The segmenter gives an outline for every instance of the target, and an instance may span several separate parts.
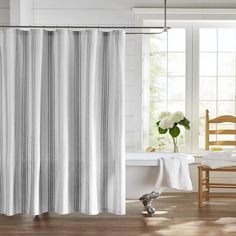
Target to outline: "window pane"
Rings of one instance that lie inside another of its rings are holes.
[[[149,92],[153,95],[149,98],[152,100],[158,101],[161,100],[166,100],[167,98],[167,77],[150,77],[149,86],[150,91]]]
[[[185,112],[185,102],[183,101],[169,101],[168,104],[168,111],[172,112],[179,111]]]
[[[216,90],[217,78],[215,77],[200,77],[199,86],[199,99],[202,100],[216,100]]]
[[[217,128],[220,129],[235,129],[235,124],[231,123],[219,123],[218,125],[217,123]]]
[[[171,100],[184,100],[185,98],[185,77],[168,77],[168,99]]]
[[[166,144],[162,143],[163,137],[159,134],[157,130],[156,123],[158,121],[158,117],[160,113],[161,112],[167,110],[167,103],[165,102],[156,101],[154,102],[150,102],[149,105],[150,114],[149,115],[149,145],[155,146],[155,147],[160,145],[161,146],[165,147]]]
[[[200,29],[200,49],[203,53],[200,52],[200,71],[199,100],[200,98],[199,107],[200,122],[199,127],[199,145],[202,146],[204,142],[204,136],[205,132],[204,129],[205,109],[209,109],[210,114],[210,118],[222,115],[235,115],[235,100],[236,94],[235,90],[236,68],[235,64],[236,62],[235,55],[236,57],[236,28],[219,28],[215,29]],[[223,136],[211,136],[214,138],[220,140]],[[218,128],[222,125],[221,124],[217,124]]]
[[[168,31],[168,50],[171,51],[177,52],[180,51],[185,51],[185,29],[177,28],[173,28]]]
[[[229,123],[221,123],[217,124],[217,129],[227,129],[225,130],[235,129],[235,124]],[[224,141],[231,140],[235,140],[235,136],[233,135],[218,135],[217,140],[219,141],[223,140]]]
[[[200,29],[200,51],[211,52],[215,52],[217,49],[217,30],[215,29],[209,28],[205,28],[207,29]]]
[[[208,109],[210,113],[211,118],[212,117],[216,117],[216,101],[200,101],[199,108],[200,118],[204,118],[205,120],[205,113],[206,109]]]
[[[219,28],[218,31],[218,50],[221,51],[226,52],[230,52],[235,51],[236,41],[236,31],[235,29],[225,28]]]
[[[219,53],[218,56],[218,75],[221,76],[234,76],[235,74],[235,54],[233,53]]]
[[[204,134],[200,134],[199,137],[199,147],[200,149],[204,149],[205,147],[205,135]]]
[[[217,140],[220,141],[229,141],[230,140],[235,141],[235,136],[233,135],[218,135]]]
[[[216,76],[217,74],[217,54],[215,53],[201,53],[200,56],[200,76]]]
[[[235,102],[233,101],[219,101],[218,104],[218,114],[221,115],[235,115]]]
[[[169,53],[168,56],[168,74],[171,75],[180,76],[184,76],[185,74],[185,53]]]
[[[157,133],[159,132],[155,132],[151,137],[150,141],[150,145],[157,147],[158,151],[172,150],[172,146],[173,146],[171,137],[170,137],[169,133],[163,134],[161,135]]]
[[[178,29],[173,28],[167,32],[168,42],[168,47],[166,47],[167,43],[165,44],[166,39],[162,38],[162,39],[157,36],[152,35],[150,36],[149,53],[149,94],[149,145],[157,146],[158,150],[167,151],[173,151],[173,146],[172,139],[169,133],[163,135],[159,134],[155,124],[158,120],[159,114],[163,111],[175,111],[179,110],[185,112],[185,82],[186,78],[185,65],[186,61],[185,46],[185,29],[178,28]],[[182,132],[178,138],[179,147],[180,151],[184,146],[184,132]]]
[[[235,98],[235,77],[218,77],[218,99],[221,100],[234,100]]]
[[[166,102],[154,101],[150,101],[149,106],[149,108],[151,112],[149,118],[149,125],[155,125],[158,120],[158,115],[159,117],[160,112],[167,110],[167,106]]]
[[[153,76],[162,75],[166,75],[167,73],[167,54],[165,53],[152,53],[150,57],[150,75]]]
[[[154,35],[151,37],[150,38],[150,47],[152,51],[156,52],[161,51],[166,52],[167,48],[167,33],[161,33],[163,34],[158,34]]]

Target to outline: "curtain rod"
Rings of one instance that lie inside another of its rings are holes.
[[[126,32],[126,34],[160,34],[164,32],[167,32],[170,27],[167,27],[167,14],[166,12],[167,8],[166,1],[168,0],[164,0],[164,26],[160,27],[150,26],[96,26],[87,26],[83,25],[77,26],[67,25],[69,26],[47,25],[49,26],[43,25],[37,25],[33,26],[29,25],[0,25],[0,28],[50,28],[61,29],[65,28],[70,29],[112,29],[125,29],[123,30],[130,29],[162,29],[162,31],[158,32]]]
[[[62,25],[0,25],[0,28],[32,28],[58,29],[122,29],[126,30],[127,29],[131,30],[140,29],[162,29],[162,31],[158,32],[126,32],[126,34],[160,34],[167,31],[171,27],[165,27],[167,26],[162,27],[154,26],[96,26],[98,25],[91,26],[77,25],[79,26],[67,25],[68,26]]]
[[[94,28],[103,29],[161,29],[165,30],[166,29],[170,29],[170,27],[166,27],[160,26],[162,27],[154,26],[99,26],[95,25],[91,26],[80,25],[76,26],[78,25],[0,25],[0,28],[70,28],[74,29],[81,28],[90,29]]]

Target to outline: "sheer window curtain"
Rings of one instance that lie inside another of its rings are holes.
[[[1,29],[0,34],[0,196],[0,212],[9,215],[20,213],[35,215],[45,212],[56,212],[62,214],[73,212],[80,212],[90,214],[96,214],[100,212],[108,212],[119,214],[125,214],[125,174],[124,145],[124,65],[125,35],[124,31],[103,32],[95,30],[82,31],[62,30],[49,31],[41,29],[34,29],[27,31],[16,29]]]

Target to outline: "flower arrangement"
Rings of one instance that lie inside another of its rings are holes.
[[[190,130],[190,122],[184,115],[181,111],[177,111],[173,113],[167,112],[161,112],[159,116],[159,120],[156,124],[158,128],[158,132],[161,134],[165,134],[168,130],[173,140],[174,148],[174,152],[178,152],[177,139],[180,133],[180,130],[179,125],[182,125],[185,129]]]

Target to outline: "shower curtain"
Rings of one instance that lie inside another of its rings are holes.
[[[108,212],[119,214],[125,214],[124,173],[125,164],[124,159],[124,47],[125,35],[124,31],[101,32],[96,30],[74,31],[66,29],[49,31],[41,29],[32,29],[28,31],[17,29],[0,29],[0,213],[10,215],[21,213],[36,215],[45,212],[55,212],[61,214],[76,212],[91,214],[97,214],[101,212]]]

